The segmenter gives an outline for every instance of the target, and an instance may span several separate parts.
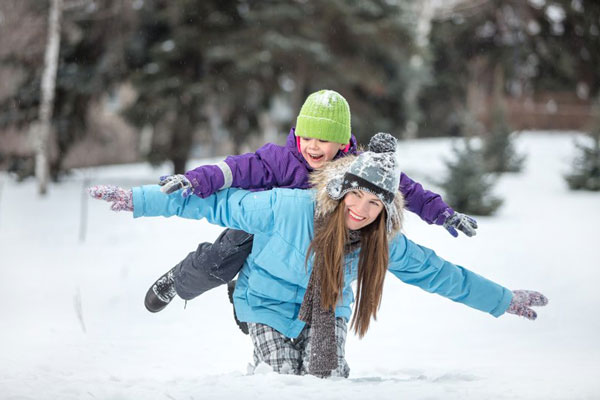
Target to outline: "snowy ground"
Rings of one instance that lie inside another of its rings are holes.
[[[19,185],[7,176],[0,176],[0,291],[4,304],[0,320],[0,399],[288,399],[293,398],[350,399],[600,399],[600,323],[599,258],[600,193],[569,192],[560,175],[569,169],[574,137],[570,134],[526,133],[519,138],[517,147],[528,155],[525,173],[502,176],[495,190],[506,202],[495,217],[480,218],[478,237],[454,239],[441,228],[428,226],[410,214],[405,231],[410,238],[448,259],[476,271],[512,289],[536,289],[549,296],[550,302],[534,323],[511,315],[495,318],[409,286],[389,275],[379,318],[362,341],[349,334],[346,356],[352,370],[349,380],[320,380],[313,377],[281,376],[261,369],[251,376],[246,371],[253,350],[249,338],[238,331],[223,287],[186,304],[179,300],[157,315],[146,312],[142,300],[150,283],[203,241],[212,241],[222,229],[203,222],[172,219],[131,219],[130,214],[110,212],[104,203],[81,198],[85,178],[91,183],[119,183],[127,187],[153,181],[167,169],[151,169],[145,165],[117,166],[80,171],[67,181],[51,187],[48,198],[38,199],[32,180]],[[443,171],[440,155],[450,153],[448,139],[402,142],[401,149],[405,172],[423,182]],[[82,212],[89,211],[82,226]]]

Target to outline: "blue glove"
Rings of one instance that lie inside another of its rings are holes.
[[[163,193],[170,194],[183,189],[181,195],[185,198],[192,194],[192,184],[184,175],[180,174],[174,175],[168,175],[160,177],[159,184]]]
[[[454,237],[458,237],[457,229],[464,233],[466,236],[471,237],[476,235],[476,230],[478,226],[477,221],[473,218],[467,215],[456,212],[447,217],[442,226]]]

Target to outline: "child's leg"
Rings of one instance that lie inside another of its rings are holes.
[[[189,300],[211,289],[231,281],[237,274],[243,265],[252,248],[253,235],[239,230],[227,229],[212,243],[201,243],[195,251],[191,253],[174,268],[174,279],[176,292],[182,299]]]
[[[345,347],[347,332],[347,324],[344,318],[336,318],[336,323],[335,330],[337,349],[338,363],[338,367],[331,372],[331,376],[342,377],[347,378],[349,375],[350,369],[345,359]],[[308,374],[309,372],[311,346],[310,339],[312,330],[309,328],[304,330],[298,339],[306,332],[308,332],[306,336],[302,338],[302,343],[297,343],[297,345],[302,351],[303,365],[302,363],[301,374]]]
[[[144,301],[146,308],[153,313],[159,312],[165,308],[177,294],[185,300],[190,300],[208,290],[231,281],[240,270],[252,249],[253,235],[237,230],[226,229],[213,244],[209,243],[201,243],[195,252],[190,253],[184,260],[157,279],[147,291]],[[242,330],[245,330],[236,319]]]
[[[252,339],[254,346],[254,361],[256,366],[261,362],[265,362],[277,372],[283,374],[300,374],[300,367],[302,360],[301,352],[297,349],[292,340],[269,326],[258,323],[248,323],[249,333]]]

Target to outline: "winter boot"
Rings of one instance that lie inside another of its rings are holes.
[[[146,294],[144,304],[148,311],[155,313],[164,309],[176,295],[174,279],[174,268],[173,268],[159,278],[148,290]]]
[[[233,312],[235,321],[241,331],[245,334],[249,334],[248,327],[247,323],[239,321],[236,314],[235,308],[234,306]],[[229,300],[233,306],[233,294],[235,289],[236,283],[236,279],[231,281],[227,283],[227,288]]]

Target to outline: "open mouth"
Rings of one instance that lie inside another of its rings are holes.
[[[307,153],[309,157],[312,161],[319,161],[323,159],[324,157],[324,155],[317,155],[309,153]]]
[[[349,209],[348,211],[348,215],[349,215],[351,219],[357,222],[361,222],[367,218],[365,217],[363,217],[356,214]]]

